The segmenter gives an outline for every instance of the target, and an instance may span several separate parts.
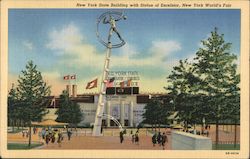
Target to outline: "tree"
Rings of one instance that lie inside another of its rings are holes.
[[[161,124],[169,124],[169,117],[172,113],[173,112],[171,108],[170,101],[169,99],[161,99],[161,97],[157,98],[152,98],[149,102],[145,107],[145,111],[143,114],[143,119],[144,117],[143,123],[150,124],[152,125],[152,130],[154,126],[155,130],[158,124],[159,129]]]
[[[224,40],[224,34],[219,35],[217,27],[211,32],[211,36],[207,39],[202,41],[203,47],[196,53],[195,64],[194,64],[197,69],[200,79],[203,81],[201,89],[208,97],[208,100],[206,101],[207,107],[207,116],[215,121],[216,125],[216,146],[218,145],[219,137],[219,131],[218,127],[221,121],[232,118],[234,116],[239,116],[239,111],[234,112],[232,117],[231,110],[239,110],[239,81],[240,83],[239,76],[236,72],[237,65],[234,63],[237,58],[237,56],[230,53],[231,43],[226,43]]]
[[[144,109],[145,109],[145,111],[142,116],[143,116],[143,119],[144,117],[143,123],[151,124],[152,126],[152,130],[154,126],[155,129],[156,127],[158,115],[156,110],[160,109],[159,108],[159,104],[160,105],[159,101],[151,99],[147,105],[146,105]]]
[[[46,109],[45,109],[49,103],[48,104],[48,100],[46,97],[50,95],[50,88],[43,80],[41,73],[37,70],[37,66],[32,63],[34,62],[30,61],[26,64],[26,69],[21,72],[22,73],[19,77],[18,82],[17,91],[19,98],[19,106],[22,107],[22,120],[27,123],[27,124],[29,128],[29,147],[31,144],[31,122],[33,121],[37,121],[37,122],[41,121],[43,116],[47,113]]]
[[[25,117],[23,115],[23,111],[22,113],[23,108],[22,107],[22,103],[20,101],[18,93],[16,88],[14,88],[14,84],[12,84],[12,87],[9,92],[8,97],[8,125],[12,125],[14,132],[14,126],[18,126],[18,128],[22,125],[23,127],[24,123],[23,120]]]
[[[185,122],[191,122],[201,121],[203,117],[205,118],[208,123],[216,123],[216,146],[218,145],[219,137],[219,131],[218,127],[221,122],[229,121],[233,120],[235,124],[239,122],[240,114],[240,98],[239,89],[240,76],[237,72],[237,66],[235,63],[237,56],[230,53],[231,43],[225,43],[223,34],[219,35],[216,28],[211,32],[211,36],[207,39],[202,41],[203,46],[197,51],[196,56],[193,60],[193,63],[188,63],[186,59],[183,63],[181,59],[179,66],[174,67],[173,71],[168,77],[170,84],[168,88],[167,88],[173,97],[174,109],[178,112],[178,116]],[[236,133],[235,135],[235,142],[236,140]]]
[[[196,124],[198,120],[201,121],[202,119],[202,110],[201,112],[202,106],[201,101],[204,96],[199,91],[199,87],[201,82],[196,72],[197,71],[195,67],[190,63],[186,60],[182,61],[182,60],[179,61],[179,65],[174,67],[172,72],[171,73],[168,77],[169,86],[166,89],[171,93],[169,93],[173,98],[173,102],[174,108],[177,113],[176,116],[179,120],[184,122],[184,128],[187,129],[189,123],[190,124]]]
[[[228,80],[228,84],[226,92],[226,96],[229,109],[227,115],[228,115],[227,118],[228,121],[231,121],[231,125],[233,123],[235,127],[234,145],[235,148],[236,146],[237,128],[237,126],[240,120],[240,95],[239,91],[240,91],[239,85],[240,81],[240,76],[241,75],[237,74],[236,68],[237,70],[236,65],[233,65],[231,69],[229,70],[230,72]]]
[[[14,85],[13,83],[11,90],[9,91],[8,98],[8,125],[12,125],[13,129],[12,129],[14,132],[14,127],[16,124],[16,120],[19,118],[20,114],[18,110],[19,110],[17,106],[18,102],[18,100],[16,90],[14,87]]]
[[[56,113],[58,116],[56,120],[56,121],[69,123],[75,126],[82,120],[84,116],[83,115],[81,112],[80,105],[70,99],[67,91],[62,91],[64,92],[60,95],[59,104],[59,108]]]

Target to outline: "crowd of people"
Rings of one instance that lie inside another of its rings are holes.
[[[62,130],[56,129],[46,129],[46,131],[44,127],[39,135],[39,137],[43,137],[42,138],[45,142],[47,145],[51,142],[52,143],[58,143],[59,146],[61,146],[60,144],[63,139],[63,135],[61,131]]]
[[[162,135],[161,132],[155,132],[152,137],[152,142],[154,147],[156,144],[159,144],[160,147],[161,145],[164,151],[165,148],[165,143],[168,142],[168,139],[166,134],[165,133],[164,131]]]
[[[66,134],[68,138],[68,140],[70,140],[72,135],[72,131],[70,129],[63,127],[65,128],[61,129],[56,128],[54,129],[50,127],[46,128],[42,128],[39,132],[38,129],[39,128],[33,127],[33,132],[34,136],[38,132],[39,141],[46,143],[48,145],[50,143],[58,143],[59,147],[61,146],[61,142],[62,142],[64,138],[64,134]],[[22,137],[24,137],[28,138],[31,133],[27,130],[23,130],[22,133]]]
[[[46,142],[47,146],[50,142],[53,143],[58,143],[59,147],[60,146],[62,145],[60,144],[64,138],[63,131],[59,129],[47,129],[43,128],[39,135],[39,137],[43,137],[41,138]],[[66,132],[68,139],[69,141],[71,138],[72,133],[68,128]]]
[[[160,147],[161,145],[163,150],[165,149],[166,142],[168,142],[168,139],[166,134],[164,131],[161,135],[161,132],[155,132],[152,137],[152,142],[154,147],[157,143]],[[136,133],[133,133],[132,129],[130,133],[130,134],[132,138],[131,140],[133,144],[139,145],[139,129],[137,129]],[[122,135],[126,134],[126,129],[122,131],[120,131],[120,143],[123,143],[124,139],[124,136]]]
[[[202,125],[201,130],[201,131],[194,129],[196,128],[189,130],[190,129],[185,129],[181,130],[184,132],[188,132],[191,133],[195,135],[200,135],[209,137],[207,136],[209,136],[210,126],[211,125],[206,125],[203,127]]]
[[[28,138],[30,133],[29,132],[28,130],[22,130],[22,135],[23,139],[24,137]]]
[[[24,137],[28,138],[30,134],[31,133],[27,130],[22,130],[22,137]],[[38,130],[38,128],[37,127],[33,127],[33,134],[36,134]]]
[[[135,144],[139,145],[139,130],[138,128],[135,134],[134,135],[132,129],[130,133],[130,134],[132,138],[132,143]],[[124,134],[126,134],[126,129],[125,129],[121,131],[120,132],[120,136],[119,134],[120,139],[120,143],[123,143],[124,139]]]
[[[71,131],[68,127],[60,128],[52,128],[50,127],[39,129],[35,127],[33,129],[33,135],[38,134],[39,140],[39,141],[44,143],[47,145],[51,143],[52,144],[58,144],[59,147],[61,147],[61,143],[64,139],[65,141],[64,137],[67,137],[67,140],[70,140],[72,135],[72,128]],[[167,136],[165,132],[161,133],[162,132],[155,132],[152,137],[152,142],[154,147],[157,144],[162,147],[163,151],[165,148],[166,142],[168,142],[168,140]],[[135,131],[134,132],[132,129],[128,135],[129,137],[130,135],[132,144],[139,145],[139,129],[138,129]],[[121,145],[124,141],[124,135],[127,134],[126,129],[125,129],[121,131],[120,130],[119,136]],[[28,137],[31,133],[28,131],[23,131],[22,133],[23,137]]]

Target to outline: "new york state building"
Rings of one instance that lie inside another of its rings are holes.
[[[104,108],[104,114],[111,116],[118,120],[122,126],[129,127],[137,127],[139,123],[143,122],[143,114],[145,111],[145,105],[149,102],[150,98],[155,97],[162,98],[168,95],[167,94],[157,93],[139,93],[139,87],[110,87],[106,89],[106,96]],[[77,125],[81,127],[85,127],[92,126],[95,120],[99,94],[95,93],[96,94],[77,94],[77,85],[66,85],[66,89],[69,94],[71,100],[75,102],[80,105],[81,112],[84,114],[82,121]],[[58,117],[55,113],[60,106],[59,103],[59,97],[54,96],[50,96],[50,105],[46,108],[50,111],[43,119],[55,119]],[[116,123],[112,120],[108,118],[103,118],[102,125],[106,127],[117,127]]]

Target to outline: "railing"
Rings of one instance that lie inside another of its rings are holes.
[[[73,136],[92,136],[92,131],[94,130],[90,129],[85,129],[79,130],[79,128],[76,132],[76,130],[72,130]],[[119,136],[120,130],[118,129],[103,129],[102,132],[102,136]],[[140,129],[139,131],[139,135],[151,136],[151,133],[146,129]],[[126,136],[132,136],[131,131],[132,130],[134,135],[137,129],[130,129],[126,129],[126,134],[123,135]],[[63,133],[66,134],[66,132]]]
[[[235,142],[235,141],[218,141],[218,144],[234,144]],[[240,141],[237,141],[236,140],[236,144],[240,144]],[[213,144],[216,144],[215,140],[214,142],[213,140]]]

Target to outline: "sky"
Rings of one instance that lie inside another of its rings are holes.
[[[96,22],[98,17],[103,13],[110,10],[105,9],[9,9],[8,48],[8,57],[9,89],[12,83],[17,84],[17,78],[25,68],[26,63],[31,60],[36,64],[44,79],[51,87],[52,95],[59,95],[66,87],[67,81],[63,80],[63,76],[76,74],[76,79],[69,82],[78,85],[78,93],[94,93],[98,92],[103,68],[106,49],[97,39],[96,34]],[[219,34],[224,34],[225,41],[232,43],[231,52],[237,55],[239,61],[240,51],[240,10],[208,10],[190,9],[186,10],[166,9],[126,9],[117,11],[123,11],[127,18],[126,20],[121,20],[116,23],[117,28],[126,44],[120,48],[112,49],[110,68],[111,71],[135,71],[139,73],[140,80],[137,82],[140,88],[140,92],[157,92],[166,93],[164,86],[168,85],[166,77],[169,75],[173,67],[177,65],[179,60],[187,59],[192,59],[197,51],[202,46],[200,41],[209,37],[211,31],[217,26]],[[98,77],[98,87],[90,90],[85,88],[88,82]],[[100,24],[100,32],[104,39],[107,39],[108,29],[108,24]],[[111,36],[113,41],[117,41],[117,36],[115,33]]]

